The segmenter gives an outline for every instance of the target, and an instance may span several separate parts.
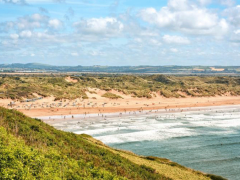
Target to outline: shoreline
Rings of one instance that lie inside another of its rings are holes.
[[[58,110],[54,109],[47,109],[49,110],[43,109],[23,110],[18,110],[26,114],[30,111],[29,115],[30,114],[36,114],[36,116],[30,116],[35,118],[42,117],[42,113],[47,114],[46,117],[53,116],[64,116],[81,115],[85,115],[85,112],[87,112],[86,115],[90,115],[94,114],[98,115],[99,114],[111,114],[115,113],[117,114],[127,112],[146,111],[165,110],[165,109],[169,110],[174,109],[180,109],[199,108],[216,107],[240,105],[240,102],[236,104],[234,103],[229,102],[230,103],[219,103],[209,104],[204,104],[190,105],[179,105],[155,106],[139,108],[127,107],[128,108],[119,107],[115,107],[95,108],[81,108],[83,109],[75,108],[63,108],[65,109],[58,108]],[[71,113],[68,112],[71,111]]]
[[[153,115],[159,116],[160,115],[167,115],[171,114],[172,115],[176,113],[187,112],[200,112],[198,113],[205,112],[214,111],[218,112],[220,110],[233,109],[237,108],[240,109],[240,104],[236,104],[238,105],[232,105],[212,106],[195,107],[175,108],[171,108],[166,110],[164,109],[150,110],[146,110],[139,112],[128,111],[123,113],[116,112],[114,113],[104,113],[100,115],[96,114],[87,114],[89,115],[79,114],[62,116],[60,115],[36,117],[34,118],[37,118],[48,124],[53,124],[65,122],[71,123],[76,122],[80,122],[84,121],[91,122],[110,120],[118,117],[118,118],[135,117],[145,117]]]
[[[166,98],[159,96],[155,98],[150,99],[142,98],[133,98],[129,96],[125,96],[124,99],[109,99],[105,98],[91,99],[81,100],[83,99],[70,100],[62,101],[54,101],[54,97],[50,97],[44,98],[35,102],[28,102],[24,103],[16,102],[15,107],[11,108],[7,106],[11,100],[7,99],[0,100],[0,106],[6,107],[6,108],[18,110],[28,116],[35,118],[46,116],[48,117],[53,116],[63,116],[82,115],[99,114],[120,113],[133,112],[146,111],[165,110],[174,109],[193,108],[206,107],[219,106],[223,106],[240,105],[240,96],[227,96],[205,97],[197,97],[175,98]],[[62,107],[52,106],[52,103],[56,105],[60,103],[61,102]],[[44,108],[42,108],[42,104],[44,104]],[[63,107],[64,104],[68,104],[67,105]]]

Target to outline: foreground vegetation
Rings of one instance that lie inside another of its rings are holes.
[[[116,90],[125,94],[130,94],[134,97],[140,97],[151,98],[155,96],[154,94],[157,93],[167,98],[174,97],[178,98],[181,97],[191,96],[195,97],[223,95],[227,94],[235,96],[240,94],[240,77],[236,77],[196,76],[175,76],[153,75],[105,75],[92,75],[88,75],[74,76],[73,77],[77,82],[69,82],[65,80],[66,76],[41,75],[17,76],[5,76],[3,74],[0,78],[0,98],[22,99],[23,98],[34,98],[36,93],[44,97],[53,95],[57,100],[62,99],[72,99],[81,98],[86,99],[88,98],[86,94],[89,88],[97,88],[103,90],[109,91],[112,89]],[[118,96],[108,93],[103,97],[112,98],[122,98]]]
[[[148,180],[161,179],[224,179],[213,175],[208,175],[188,169],[168,160],[154,157],[140,157],[132,153],[112,149],[87,135],[76,135],[72,133],[63,132],[55,129],[39,120],[30,118],[14,110],[9,110],[0,107],[0,179],[69,179],[135,179],[139,180],[144,179]]]

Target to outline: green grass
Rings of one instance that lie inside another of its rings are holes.
[[[138,156],[128,152],[116,150],[109,147],[87,135],[78,135],[57,130],[37,119],[30,118],[17,111],[5,109],[0,107],[0,179],[76,179],[133,179],[139,180],[143,179],[147,180],[162,179],[211,179],[209,175],[194,171],[184,167],[172,165],[169,160],[158,158],[147,158]]]

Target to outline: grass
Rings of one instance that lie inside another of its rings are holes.
[[[152,157],[141,157],[129,152],[116,150],[109,147],[87,135],[78,135],[57,130],[37,119],[30,118],[17,111],[5,109],[0,107],[0,179],[87,179],[115,179],[134,179],[138,180],[145,179],[145,180],[164,179],[168,180],[173,179],[210,179],[217,176],[209,175],[194,171],[184,167],[172,165],[170,161],[164,159]]]
[[[102,95],[102,97],[103,97],[111,99],[116,99],[123,98],[121,96],[108,92]]]
[[[96,88],[108,91],[113,89],[128,95],[139,98],[143,97],[148,98],[152,98],[155,92],[165,97],[169,98],[173,97],[177,98],[189,96],[196,97],[206,97],[229,94],[235,96],[240,95],[240,77],[227,77],[205,76],[175,76],[153,75],[93,75],[89,74],[84,76],[72,77],[79,82],[73,83],[65,81],[65,76],[36,75],[28,76],[4,76],[0,77],[0,98],[22,99],[25,98],[35,98],[34,94],[36,93],[44,97],[53,96],[58,100],[63,99],[74,99],[79,98],[88,99],[86,92],[90,88]],[[120,98],[120,96],[114,95],[108,92],[104,96],[108,98]]]
[[[167,98],[173,97],[178,98],[189,96],[196,97],[205,97],[226,95],[227,94],[235,96],[240,95],[240,77],[232,77],[202,76],[176,76],[154,75],[107,75],[109,74],[99,75],[88,74],[77,77],[71,77],[78,81],[75,83],[68,82],[65,80],[65,76],[35,75],[23,76],[25,75],[15,76],[0,76],[0,98],[8,98],[18,100],[25,98],[34,98],[36,93],[44,97],[53,96],[58,100],[63,99],[74,99],[78,98],[89,99],[85,92],[96,93],[87,89],[89,88],[95,88],[107,91],[114,90],[121,92],[127,95],[131,95],[134,97],[143,98],[154,98],[153,93],[157,93]],[[121,98],[116,95],[110,94],[108,91],[104,96],[108,98]]]

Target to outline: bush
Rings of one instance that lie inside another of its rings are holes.
[[[116,99],[123,98],[121,96],[108,92],[102,95],[102,97],[103,97],[111,99]]]

